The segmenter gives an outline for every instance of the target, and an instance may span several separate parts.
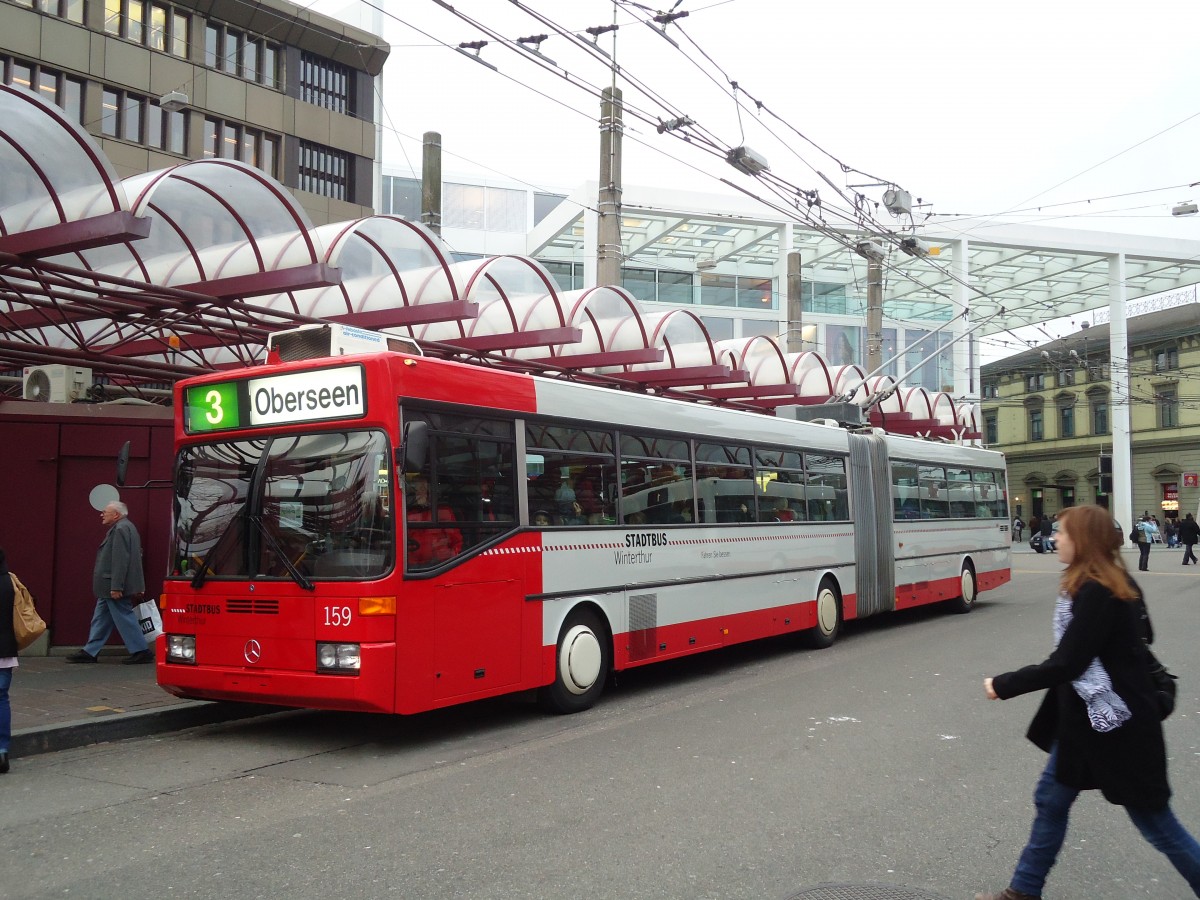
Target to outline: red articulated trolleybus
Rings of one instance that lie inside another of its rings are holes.
[[[982,591],[1010,580],[1010,548],[1004,458],[983,449],[813,423],[418,355],[385,352],[294,361],[193,378],[177,384],[172,570],[161,600],[165,634],[159,639],[157,677],[164,689],[182,697],[407,714],[534,688],[545,708],[568,713],[592,706],[612,672],[772,635],[804,631],[818,647],[833,643],[844,620],[940,601],[966,613]]]

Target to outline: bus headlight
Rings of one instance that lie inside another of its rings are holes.
[[[195,665],[196,661],[196,640],[194,635],[187,635],[167,634],[167,661]]]
[[[317,643],[317,662],[319,671],[346,674],[355,674],[359,671],[361,663],[360,645],[356,643]]]

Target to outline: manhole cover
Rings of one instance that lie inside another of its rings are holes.
[[[946,900],[946,898],[922,889],[912,889],[901,885],[874,884],[824,884],[805,889],[787,898],[787,900]]]

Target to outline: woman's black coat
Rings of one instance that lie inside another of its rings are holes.
[[[1089,581],[1082,585],[1074,596],[1072,619],[1054,652],[1044,662],[994,677],[993,689],[1002,700],[1041,689],[1049,689],[1028,729],[1027,737],[1046,752],[1058,742],[1057,778],[1062,784],[1079,789],[1100,789],[1110,803],[1160,810],[1170,797],[1164,739],[1141,636],[1153,639],[1142,601],[1122,601],[1097,582]],[[1131,719],[1112,731],[1103,734],[1091,728],[1085,703],[1071,685],[1098,656],[1115,690],[1131,709]]]

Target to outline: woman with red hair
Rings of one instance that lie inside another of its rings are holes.
[[[1045,661],[983,680],[988,699],[1006,699],[1037,690],[1048,691],[1028,730],[1027,737],[1050,756],[1034,792],[1036,812],[1029,839],[1019,859],[1009,886],[999,893],[978,893],[975,900],[1037,900],[1065,838],[1071,806],[1081,790],[1100,790],[1109,802],[1123,806],[1140,833],[1167,857],[1200,898],[1200,846],[1170,810],[1166,753],[1159,711],[1145,647],[1153,638],[1142,596],[1120,559],[1121,534],[1114,532],[1111,514],[1097,505],[1071,507],[1061,514],[1056,553],[1065,566],[1054,613],[1055,649]]]

